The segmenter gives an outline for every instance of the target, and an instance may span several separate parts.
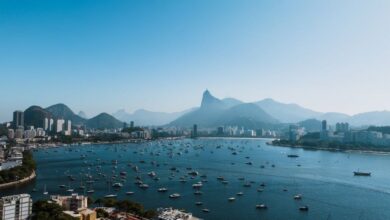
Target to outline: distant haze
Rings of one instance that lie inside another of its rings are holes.
[[[216,97],[233,97],[246,102],[256,102],[270,97],[283,103],[295,103],[318,112],[342,112],[350,115],[370,111],[390,110],[390,64],[388,60],[390,56],[390,1],[292,1],[288,0],[276,1],[197,0],[143,1],[41,1],[19,1],[5,0],[0,2],[0,74],[1,78],[0,121],[11,120],[13,110],[26,110],[30,105],[49,106],[55,103],[66,103],[75,113],[82,111],[91,118],[102,112],[114,113],[123,108],[130,113],[142,108],[155,112],[178,112],[199,106],[204,89],[210,89]],[[366,121],[364,114],[358,120]]]

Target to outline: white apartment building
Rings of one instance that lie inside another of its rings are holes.
[[[28,194],[20,194],[18,195],[14,195],[2,197],[0,200],[0,209],[2,220],[23,220],[27,219],[31,216],[32,210],[32,200],[30,195]]]

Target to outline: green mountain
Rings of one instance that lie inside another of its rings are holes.
[[[85,124],[86,120],[86,119],[83,118],[76,114],[67,106],[65,104],[59,103],[46,108],[46,110],[52,114],[55,118],[61,118],[67,120],[71,120],[72,124],[76,126],[77,125],[81,125]]]
[[[104,129],[108,129],[121,128],[123,127],[123,123],[114,117],[106,113],[102,113],[86,121],[86,124],[87,128]]]
[[[27,126],[31,126],[43,128],[44,126],[44,120],[45,118],[49,118],[52,116],[50,112],[38,106],[31,106],[24,111],[24,125]]]

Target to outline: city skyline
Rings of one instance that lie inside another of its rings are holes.
[[[151,4],[133,1],[108,3],[103,1],[86,2],[44,1],[25,2],[1,1],[0,6],[0,70],[3,82],[3,91],[9,94],[2,98],[3,103],[0,107],[0,121],[11,120],[13,110],[24,110],[32,105],[48,106],[63,102],[76,112],[83,110],[91,117],[101,112],[113,113],[121,108],[131,112],[141,108],[153,111],[170,112],[182,111],[199,105],[202,92],[207,88],[217,97],[232,97],[247,102],[270,98],[285,103],[295,103],[307,108],[323,112],[340,112],[350,114],[378,110],[390,110],[386,95],[389,91],[385,82],[390,78],[388,72],[390,68],[386,59],[389,55],[390,44],[387,40],[390,30],[386,24],[390,21],[387,11],[390,3],[383,0],[367,3],[363,1],[343,2],[294,2],[282,1],[277,3],[246,1],[194,1],[184,4],[179,1],[155,1]]]

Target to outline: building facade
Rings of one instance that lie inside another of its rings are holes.
[[[31,216],[32,210],[32,200],[30,195],[28,194],[20,194],[18,195],[14,195],[2,197],[0,200],[0,208],[2,219],[3,220],[23,220],[27,219]]]

